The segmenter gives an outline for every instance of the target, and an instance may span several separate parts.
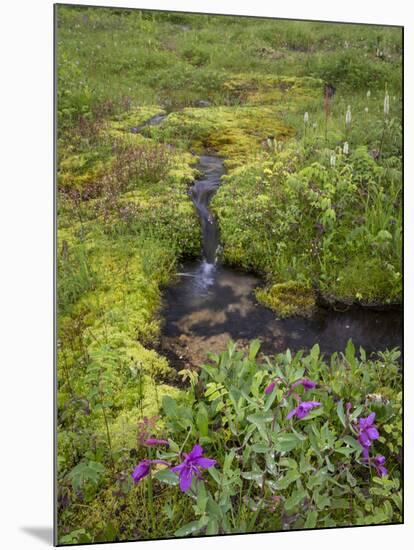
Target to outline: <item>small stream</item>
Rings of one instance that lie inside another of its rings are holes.
[[[211,198],[219,186],[221,176],[224,172],[222,159],[212,156],[200,156],[199,169],[203,175],[189,191],[201,222],[203,257],[200,261],[184,263],[181,267],[176,283],[167,288],[164,294],[162,345],[163,350],[176,365],[196,365],[204,362],[208,351],[216,353],[224,351],[230,338],[242,346],[247,346],[250,339],[259,338],[262,343],[262,351],[268,354],[274,354],[289,348],[293,351],[310,348],[317,342],[323,352],[330,353],[343,350],[350,337],[357,348],[361,346],[368,352],[402,346],[402,315],[400,310],[377,311],[352,307],[343,313],[319,307],[311,318],[294,317],[286,319],[278,319],[272,311],[257,302],[254,295],[254,288],[263,283],[257,276],[220,265],[216,259],[219,242],[219,231],[217,222],[208,207]]]
[[[209,202],[220,185],[224,171],[223,160],[216,156],[200,156],[198,168],[202,174],[201,179],[195,181],[189,192],[200,219],[202,234],[202,257],[199,261],[183,263],[175,281],[165,290],[162,311],[163,325],[161,337],[161,349],[178,367],[198,365],[205,361],[207,352],[219,353],[225,350],[229,339],[247,347],[251,339],[258,338],[262,341],[261,351],[270,355],[289,349],[293,351],[310,349],[315,343],[319,344],[322,352],[331,353],[344,350],[348,340],[352,339],[356,348],[362,346],[368,353],[395,347],[402,347],[402,309],[382,311],[353,307],[344,312],[318,307],[311,318],[293,317],[286,319],[278,319],[274,312],[258,303],[253,290],[264,282],[255,275],[221,265],[216,259],[220,240],[218,223],[209,208]],[[157,114],[145,123],[131,129],[131,133],[138,133],[147,126],[160,124],[169,115]]]

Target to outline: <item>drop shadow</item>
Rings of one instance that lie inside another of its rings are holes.
[[[50,546],[53,546],[53,527],[44,527],[32,526],[28,527],[24,526],[26,527],[21,527],[21,531],[22,531],[35,538],[42,541]]]

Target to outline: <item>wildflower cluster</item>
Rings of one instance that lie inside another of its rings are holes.
[[[379,432],[374,423],[376,415],[374,411],[368,417],[359,419],[359,423],[357,426],[358,436],[358,440],[363,449],[362,454],[364,461],[370,463],[370,459],[369,452],[373,442],[379,438]],[[385,464],[385,457],[381,455],[376,455],[373,459],[373,463],[376,469],[377,473],[380,477],[388,475],[388,471],[384,464]]]
[[[196,444],[189,454],[184,453],[184,460],[176,466],[170,468],[171,471],[178,474],[180,482],[180,488],[182,492],[187,492],[191,486],[193,478],[202,479],[201,469],[208,469],[212,467],[216,464],[216,460],[208,458],[203,456],[203,450],[201,446]],[[152,464],[162,464],[168,466],[172,466],[168,461],[156,459],[154,460],[144,459],[136,466],[132,474],[132,477],[135,483],[139,482],[145,477],[150,474]],[[151,439],[147,441],[147,445],[164,445],[169,443],[164,440]]]

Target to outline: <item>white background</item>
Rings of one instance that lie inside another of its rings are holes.
[[[6,549],[44,548],[51,543],[52,514],[53,354],[52,304],[53,290],[52,266],[53,256],[53,196],[52,109],[53,92],[52,65],[53,25],[51,0],[10,0],[2,5],[0,19],[0,136],[1,142],[0,187],[0,338],[1,385],[0,476],[0,546]],[[159,0],[101,1],[94,4],[281,17],[405,25],[406,109],[405,124],[405,316],[405,487],[405,525],[319,531],[142,543],[149,550],[203,548],[232,548],[259,545],[264,549],[306,548],[332,549],[373,547],[377,550],[396,547],[400,550],[411,547],[414,539],[413,472],[411,467],[414,460],[412,430],[413,402],[413,345],[411,341],[413,321],[413,266],[412,255],[413,163],[409,153],[413,148],[413,83],[414,21],[410,13],[410,2],[374,0],[323,1],[319,0],[291,0],[282,3],[245,0]],[[141,543],[128,543],[132,549]]]

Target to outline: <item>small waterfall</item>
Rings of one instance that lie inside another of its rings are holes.
[[[220,179],[224,171],[223,165],[223,161],[217,157],[211,156],[201,156],[199,164],[200,171],[204,174],[200,180],[197,180],[190,190],[190,195],[197,210],[200,219],[202,231],[202,243],[204,260],[206,265],[215,266],[217,251],[219,244],[219,230],[217,222],[214,216],[208,208],[209,203],[220,184]],[[205,268],[202,272],[211,274],[214,270]]]

